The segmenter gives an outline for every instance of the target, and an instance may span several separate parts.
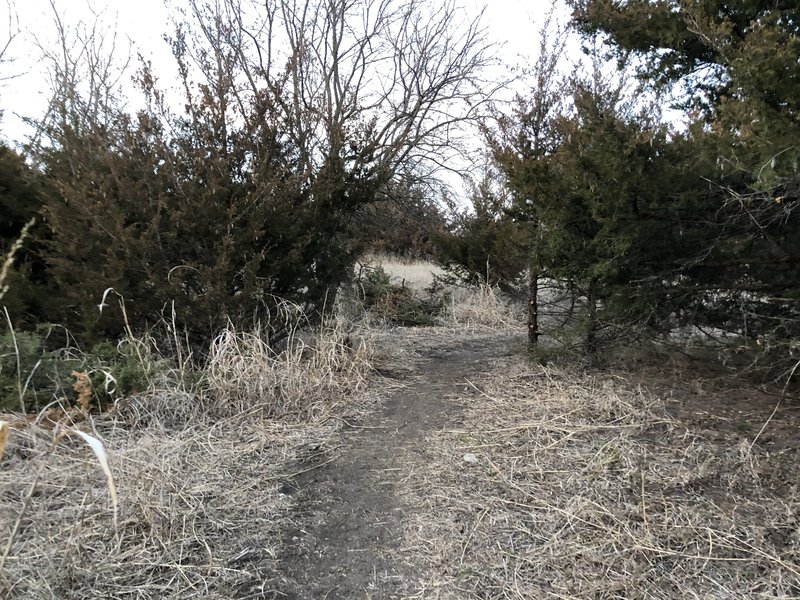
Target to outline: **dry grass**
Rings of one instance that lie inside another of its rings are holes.
[[[375,254],[364,257],[363,264],[374,266],[380,266],[388,273],[396,279],[399,284],[417,291],[427,289],[434,281],[434,277],[443,275],[445,271],[437,265],[429,261],[414,259],[407,259],[381,254]]]
[[[20,416],[5,417],[13,424],[0,465],[0,551],[8,545],[0,578],[0,598],[142,598],[269,598],[280,576],[276,556],[288,526],[284,521],[288,499],[280,490],[292,475],[328,462],[335,453],[334,437],[342,416],[350,416],[375,399],[364,387],[369,355],[367,344],[345,334],[342,324],[330,325],[315,335],[303,335],[294,328],[285,354],[272,353],[257,335],[227,330],[218,338],[204,378],[191,387],[179,382],[177,370],[164,372],[154,389],[123,401],[110,412],[63,426],[82,433],[67,437],[48,426],[45,412],[33,422]],[[87,442],[86,434],[99,441],[109,460],[119,504],[117,521],[107,478]]]
[[[797,463],[797,453],[768,452],[749,438],[711,436],[689,430],[667,414],[663,400],[617,376],[580,374],[503,358],[472,385],[478,393],[458,418],[465,426],[435,434],[425,441],[426,460],[414,459],[398,490],[409,509],[405,543],[420,572],[420,581],[408,581],[408,598],[498,599],[549,598],[800,598],[800,500],[796,475],[787,477],[786,465]],[[284,353],[275,353],[258,333],[227,330],[216,339],[202,380],[186,384],[187,357],[163,372],[153,389],[119,403],[111,412],[82,420],[66,411],[63,426],[97,439],[109,461],[119,507],[109,493],[109,481],[83,435],[65,436],[47,426],[44,412],[36,421],[0,416],[0,598],[108,598],[113,599],[276,598],[281,588],[280,547],[287,542],[289,498],[280,491],[291,476],[326,464],[336,457],[336,433],[342,420],[378,401],[365,385],[371,362],[379,359],[396,377],[411,375],[423,349],[445,346],[454,334],[475,336],[471,329],[519,328],[519,317],[488,288],[457,302],[447,327],[369,333],[377,351],[340,320],[309,336],[292,326]]]
[[[407,543],[427,565],[428,575],[417,588],[416,598],[666,598],[800,598],[800,544],[798,483],[792,478],[775,488],[797,456],[771,454],[745,439],[723,441],[687,430],[665,414],[663,401],[617,377],[580,375],[548,368],[532,368],[517,361],[499,367],[496,375],[480,383],[481,395],[464,414],[465,429],[440,433],[428,440],[433,461],[424,470],[417,464],[406,501],[417,508],[408,526]]]
[[[278,353],[268,345],[263,334],[258,332],[238,332],[230,327],[216,338],[212,345],[207,370],[208,382],[220,413],[239,413],[259,409],[267,416],[293,417],[302,420],[317,419],[336,407],[331,398],[342,398],[365,387],[367,375],[371,368],[371,350],[364,340],[348,334],[346,324],[339,319],[325,324],[320,332],[305,339],[294,328],[290,333],[284,350]]]
[[[497,289],[487,285],[475,286],[465,286],[445,285],[439,292],[443,298],[444,308],[443,313],[438,319],[439,325],[449,329],[478,329],[502,331],[522,329],[524,320],[523,307],[507,298]],[[445,271],[434,263],[427,261],[399,258],[383,255],[370,255],[363,260],[365,264],[380,266],[400,284],[418,293],[431,288],[437,276],[445,275]]]
[[[111,456],[120,502],[119,527],[115,530],[105,479],[82,442],[65,439],[53,447],[52,432],[33,427],[12,433],[0,478],[0,530],[7,533],[23,505],[23,492],[35,487],[9,555],[0,588],[0,598],[217,598],[244,597],[275,577],[270,560],[280,542],[280,512],[287,499],[278,492],[286,465],[312,445],[324,445],[332,433],[331,426],[291,426],[267,420],[234,419],[164,431],[156,424],[133,432],[100,420],[96,424]],[[249,558],[236,558],[241,552],[249,552]]]
[[[8,252],[0,265],[0,301],[10,289],[6,282],[13,265],[16,253],[20,251],[25,240],[28,236],[31,228],[35,225],[35,218],[31,218],[24,226],[19,236],[11,246]]]
[[[523,327],[523,320],[520,307],[513,304],[497,290],[487,285],[477,287],[465,288],[458,288],[452,291],[449,299],[446,304],[443,321],[445,325],[458,327],[473,328],[484,328],[498,331],[515,330]]]

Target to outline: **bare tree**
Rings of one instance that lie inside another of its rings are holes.
[[[10,71],[9,67],[15,62],[10,52],[14,40],[18,38],[20,31],[19,22],[15,6],[12,0],[6,0],[7,20],[7,26],[5,36],[0,37],[0,89],[5,86],[8,81],[19,77],[22,73]],[[2,118],[4,112],[4,108],[0,106],[0,118]]]
[[[206,82],[228,82],[217,90],[231,95],[224,108],[230,118],[256,100],[298,151],[298,167],[312,176],[336,158],[345,173],[378,176],[385,180],[400,171],[426,175],[441,169],[453,169],[465,122],[477,120],[494,89],[485,73],[495,60],[480,24],[480,16],[470,20],[454,0],[434,3],[415,0],[269,0],[191,0],[191,16],[200,39],[195,39],[195,63]]]
[[[5,39],[0,38],[0,66],[5,67],[11,60],[9,56],[10,48],[14,40],[18,37],[20,29],[15,4],[10,0],[6,0],[7,20],[7,26]],[[3,74],[0,78],[1,82],[15,77],[17,75],[7,75]]]
[[[109,23],[106,13],[90,10],[91,19],[69,23],[55,0],[49,0],[52,23],[52,37],[35,34],[32,41],[37,48],[48,79],[50,97],[46,113],[39,119],[25,119],[35,130],[28,144],[35,149],[34,158],[46,147],[64,147],[66,159],[71,161],[69,143],[84,135],[108,128],[118,112],[125,104],[122,82],[130,64],[130,51],[119,40],[115,23]]]

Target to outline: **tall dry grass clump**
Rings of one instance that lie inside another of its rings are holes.
[[[445,304],[442,320],[445,325],[458,327],[479,328],[498,330],[510,330],[519,329],[523,324],[520,307],[516,306],[497,289],[485,284],[480,286],[461,288],[455,288],[450,294]]]
[[[347,395],[363,388],[371,368],[369,347],[363,339],[348,333],[346,323],[341,319],[331,318],[311,334],[305,333],[294,325],[289,328],[288,336],[282,343],[283,348],[279,351],[270,344],[265,331],[241,332],[230,326],[217,337],[212,344],[205,374],[211,399],[217,411],[230,414],[259,412],[267,416],[303,419],[314,419],[329,411]]]

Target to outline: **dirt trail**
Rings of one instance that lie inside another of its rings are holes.
[[[330,456],[321,456],[297,469],[306,471],[286,483],[283,490],[294,497],[290,516],[292,527],[286,532],[279,560],[282,583],[274,598],[307,599],[381,599],[400,598],[418,580],[414,548],[405,547],[401,534],[405,516],[416,508],[406,505],[396,492],[399,485],[414,475],[414,463],[425,460],[426,435],[438,429],[457,427],[464,403],[478,391],[469,383],[491,368],[492,362],[513,352],[520,342],[512,336],[497,333],[428,342],[426,348],[417,349],[421,359],[410,377],[404,379],[402,388],[390,394],[380,411],[364,421],[345,428],[341,436],[341,444]]]

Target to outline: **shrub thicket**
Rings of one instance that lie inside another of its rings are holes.
[[[115,91],[114,77],[120,75],[97,26],[74,35],[62,27],[60,49],[48,57],[55,87],[48,116],[40,125],[45,142],[34,150],[46,184],[53,190],[41,208],[48,229],[44,240],[48,278],[59,289],[59,306],[46,317],[66,325],[85,342],[120,337],[126,328],[144,331],[167,312],[201,349],[230,322],[239,328],[276,323],[277,306],[285,300],[298,304],[312,320],[334,305],[338,287],[352,276],[353,261],[383,226],[396,229],[391,245],[400,250],[423,251],[437,225],[425,221],[437,212],[421,193],[416,181],[444,160],[456,125],[471,116],[457,108],[484,99],[475,77],[491,61],[479,26],[461,20],[454,6],[397,5],[381,2],[338,4],[312,0],[304,11],[280,10],[268,29],[251,24],[246,17],[251,9],[261,14],[263,6],[238,2],[190,0],[186,20],[169,39],[180,77],[183,108],[176,113],[148,64],[142,65],[135,79],[145,104],[134,116]],[[109,288],[125,300],[126,316],[114,304],[99,312],[98,305]],[[376,67],[394,60],[400,72],[388,74]],[[394,198],[400,198],[397,211],[384,210]],[[365,221],[372,231],[358,231]]]
[[[471,210],[465,210],[452,207],[448,230],[436,235],[437,257],[446,269],[465,284],[499,286],[506,289],[512,286],[530,264],[530,234],[527,228],[519,223],[510,210],[510,198],[497,179],[497,174],[487,167],[479,181],[470,181],[470,192]]]
[[[562,79],[553,75],[559,59],[542,44],[543,53],[533,72],[537,86],[506,115],[499,115],[498,128],[489,135],[495,159],[513,193],[512,212],[530,230],[533,241],[531,260],[538,275],[557,279],[573,289],[583,306],[585,349],[595,353],[602,334],[668,332],[691,325],[735,336],[738,344],[775,348],[781,344],[788,355],[800,330],[800,273],[798,191],[798,80],[796,10],[780,3],[715,3],[680,7],[656,1],[615,6],[603,1],[573,2],[574,22],[588,38],[603,35],[610,45],[602,52],[595,47],[591,72]],[[684,132],[675,132],[658,123],[656,104],[648,105],[623,76],[616,80],[603,71],[608,48],[620,59],[623,70],[631,53],[641,55],[636,67],[647,92],[682,83],[686,106],[695,106]]]
[[[447,300],[447,294],[438,294],[433,290],[428,290],[427,296],[420,295],[420,290],[416,290],[402,282],[398,283],[381,265],[365,267],[360,274],[357,285],[361,292],[365,308],[369,310],[373,316],[393,324],[404,326],[428,326],[436,324],[436,319],[441,313]]]

